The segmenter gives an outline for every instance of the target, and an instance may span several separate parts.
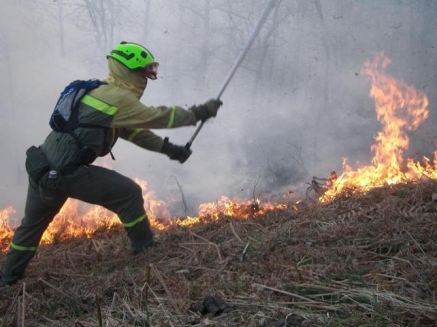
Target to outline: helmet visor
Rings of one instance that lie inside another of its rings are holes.
[[[157,78],[157,73],[159,65],[160,64],[156,62],[152,62],[154,63],[149,64],[145,67],[139,70],[140,74],[147,78],[154,80],[158,79]]]

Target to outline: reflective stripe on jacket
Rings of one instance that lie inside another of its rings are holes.
[[[162,149],[163,140],[161,137],[153,133],[151,129],[173,128],[192,125],[196,125],[195,115],[190,111],[178,106],[162,106],[156,107],[146,106],[139,101],[147,84],[147,79],[142,78],[138,73],[131,71],[114,59],[108,58],[109,76],[105,79],[106,83],[91,91],[81,99],[78,107],[79,113],[79,121],[83,126],[76,129],[73,136],[68,134],[51,132],[43,144],[43,150],[52,166],[57,169],[77,160],[77,155],[79,148],[85,145],[92,148],[98,156],[105,156],[111,149],[119,137],[131,142],[145,149],[158,152]]]

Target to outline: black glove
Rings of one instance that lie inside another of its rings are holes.
[[[189,158],[192,153],[192,151],[188,148],[184,146],[180,146],[170,143],[168,137],[164,138],[164,142],[162,147],[161,152],[165,154],[172,160],[177,160],[181,163],[183,163]]]
[[[189,110],[193,111],[197,121],[205,121],[210,118],[216,116],[218,110],[222,104],[222,101],[218,99],[211,99],[204,104],[197,106],[190,107]]]

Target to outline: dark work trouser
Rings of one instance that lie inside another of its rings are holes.
[[[31,179],[29,183],[24,216],[20,225],[15,232],[12,239],[9,251],[6,256],[6,264],[3,270],[3,283],[11,283],[23,277],[27,266],[34,255],[44,232],[62,207],[68,197],[74,198],[92,204],[99,205],[117,214],[124,226],[130,239],[132,248],[140,248],[153,243],[153,236],[145,210],[141,187],[132,180],[112,170],[92,165],[80,167],[75,173],[64,177],[67,187],[67,196],[62,200],[51,205],[44,203],[40,197],[38,187]]]

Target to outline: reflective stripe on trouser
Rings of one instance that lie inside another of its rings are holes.
[[[50,206],[41,201],[39,193],[38,186],[30,179],[29,183],[26,202],[25,213],[20,225],[15,232],[12,239],[9,251],[6,256],[6,262],[2,277],[4,283],[11,283],[23,277],[26,267],[35,254],[41,238],[44,232],[50,223],[61,208],[65,200]]]
[[[140,247],[144,244],[147,244],[154,238],[144,208],[144,203],[140,186],[130,179],[114,171],[93,165],[80,167],[75,173],[64,177],[68,191],[68,196],[85,202],[102,206],[117,214],[122,222],[133,247]],[[37,247],[44,231],[63,205],[49,207],[40,200],[37,188],[33,187],[33,182],[30,182],[28,195],[26,203],[25,216],[14,234],[12,241],[15,246],[11,247],[6,257],[6,264],[3,274],[3,278],[21,278],[29,262],[33,258],[35,251],[26,250],[22,251],[17,248],[21,247],[26,248]]]
[[[124,226],[133,247],[137,247],[148,243],[153,239],[153,235],[150,226],[144,207],[144,202],[141,187],[131,179],[113,170],[91,165],[82,167],[75,174],[65,177],[68,187],[68,196],[85,202],[102,206],[117,214]]]

